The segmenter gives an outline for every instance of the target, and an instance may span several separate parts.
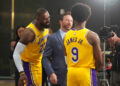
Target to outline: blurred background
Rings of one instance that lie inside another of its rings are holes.
[[[1,0],[0,5],[0,80],[14,80],[14,64],[12,59],[10,59],[10,53],[9,55],[10,49],[10,42],[15,39],[16,35],[15,34],[15,28],[20,25],[24,25],[25,26],[31,22],[33,18],[37,8],[41,8],[39,7],[45,8],[49,11],[51,18],[51,28],[53,31],[54,32],[58,30],[59,28],[59,24],[58,19],[60,14],[61,14],[65,11],[70,11],[72,5],[78,2],[82,2],[87,4],[91,6],[92,10],[92,15],[90,19],[87,24],[87,28],[88,28],[98,33],[100,28],[104,26],[105,24],[106,26],[113,25],[118,25],[119,28],[120,24],[120,9],[119,11],[120,5],[120,0]],[[0,82],[0,86],[3,86],[1,83]],[[9,85],[4,85],[4,86],[8,86]],[[11,86],[13,86],[12,84]]]

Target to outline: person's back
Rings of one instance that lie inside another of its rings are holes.
[[[93,55],[93,48],[88,42],[86,38],[87,34],[89,30],[85,28],[83,29],[77,30],[73,29],[69,31],[68,32],[66,35],[66,36],[64,40],[67,42],[65,42],[67,57],[68,57],[67,59],[67,64],[69,68],[72,67],[79,67],[77,68],[81,67],[90,68],[94,68],[95,70],[95,61]],[[72,57],[72,59],[70,58],[69,57]]]
[[[85,29],[75,30],[73,29],[69,31],[66,35],[65,40],[64,38],[65,43],[64,44],[66,49],[67,57],[68,72],[68,76],[71,76],[71,73],[75,78],[75,80],[73,80],[71,80],[71,77],[68,78],[68,81],[71,81],[69,82],[68,83],[72,82],[73,81],[73,84],[74,82],[74,81],[77,82],[82,81],[82,83],[85,83],[85,84],[82,84],[82,86],[87,86],[85,85],[86,83],[86,80],[88,82],[92,81],[87,77],[91,77],[91,78],[92,79],[94,79],[95,77],[96,78],[96,73],[94,73],[95,71],[95,60],[93,56],[93,48],[91,44],[89,44],[89,43],[86,37],[87,37],[87,35],[89,31],[88,29],[84,28]],[[73,85],[77,86],[80,86],[81,83],[76,83],[76,85],[75,84]],[[94,78],[92,78],[92,75],[93,77],[94,75]],[[97,82],[96,80],[95,82]],[[80,78],[81,77],[83,78]],[[94,82],[93,83],[94,85]]]
[[[102,66],[103,62],[102,61],[102,54],[100,46],[100,41],[98,35],[94,32],[86,28],[86,24],[91,14],[91,8],[87,5],[82,3],[78,3],[72,7],[71,13],[75,23],[74,28],[67,33],[64,39],[65,54],[67,57],[68,72],[67,73],[67,86],[97,86],[96,74],[96,70],[98,71]],[[79,9],[79,13],[78,11]]]

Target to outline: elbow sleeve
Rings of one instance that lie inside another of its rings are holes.
[[[13,58],[16,66],[19,72],[24,71],[23,69],[21,57],[20,56],[24,50],[26,46],[27,45],[25,45],[20,42],[18,42],[16,46],[13,54]]]

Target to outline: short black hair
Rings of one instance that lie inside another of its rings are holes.
[[[38,8],[36,12],[35,17],[36,18],[45,13],[46,12],[48,11],[44,8]]]
[[[71,12],[69,11],[65,12],[64,14],[60,15],[60,16],[59,20],[63,20],[64,16],[69,15],[71,15]]]
[[[91,15],[91,10],[90,6],[89,6],[86,4],[80,3],[76,3],[78,4],[73,5],[71,10],[71,14],[74,20],[80,23],[86,20],[88,20],[88,19]]]
[[[23,25],[19,25],[21,26],[17,26],[15,31],[16,37],[16,41],[18,41],[20,39],[18,35],[18,31],[21,27],[25,28],[25,26]]]

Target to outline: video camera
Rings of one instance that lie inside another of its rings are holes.
[[[117,25],[111,25],[110,27],[106,26],[102,27],[99,32],[98,35],[99,33],[100,38],[106,39],[114,36],[112,33],[113,32],[118,33],[119,31],[118,32],[119,29]]]

